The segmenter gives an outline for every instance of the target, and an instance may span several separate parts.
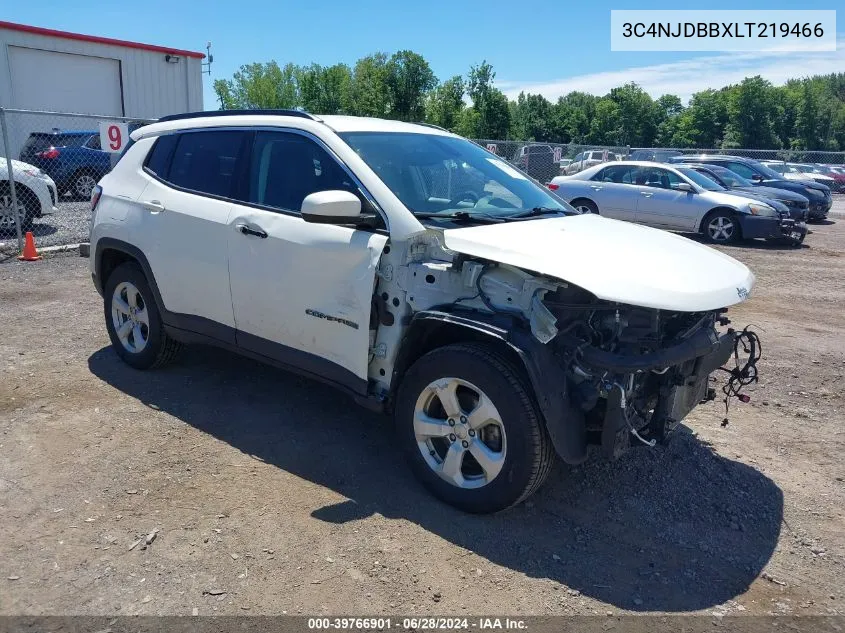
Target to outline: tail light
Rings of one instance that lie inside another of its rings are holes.
[[[559,189],[559,185],[554,183],[549,183],[545,186],[547,186],[547,188],[553,191],[555,191]]]
[[[95,211],[98,203],[102,194],[102,186],[97,185],[92,189],[91,199],[90,203],[92,212]]]
[[[52,147],[47,150],[36,154],[37,157],[44,159],[53,159],[57,158],[60,154],[59,150],[54,147]]]

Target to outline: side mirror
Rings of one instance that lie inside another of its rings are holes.
[[[351,192],[340,190],[329,190],[310,194],[304,198],[301,209],[301,213],[304,220],[311,223],[334,224],[357,224],[364,218],[361,213],[361,200]]]
[[[762,182],[764,177],[760,174],[756,173],[752,175],[751,180],[755,182]]]
[[[688,183],[682,182],[677,185],[676,190],[682,192],[691,193],[695,193],[695,189]]]

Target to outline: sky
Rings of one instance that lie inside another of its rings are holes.
[[[354,64],[357,59],[372,52],[410,49],[423,55],[441,81],[485,60],[494,65],[497,86],[512,98],[523,90],[542,94],[552,100],[574,89],[601,95],[624,82],[635,81],[654,97],[667,93],[678,94],[685,102],[694,91],[719,87],[759,74],[779,85],[789,78],[845,71],[845,10],[837,14],[837,52],[763,54],[759,53],[611,52],[610,47],[610,9],[666,9],[691,8],[679,2],[618,0],[610,3],[583,0],[534,3],[496,0],[398,0],[294,2],[287,0],[242,0],[214,6],[214,2],[181,2],[177,0],[146,0],[142,3],[119,3],[112,0],[77,0],[65,3],[50,2],[10,3],[3,7],[2,18],[12,22],[199,51],[211,40],[214,59],[211,76],[204,76],[204,102],[207,110],[217,107],[211,81],[230,77],[242,64],[275,60],[280,64]],[[710,0],[698,6],[708,9],[836,9],[837,2],[771,0],[743,3]]]

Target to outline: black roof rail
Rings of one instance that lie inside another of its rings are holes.
[[[190,112],[168,115],[159,118],[157,122],[163,122],[187,119],[247,115],[267,115],[286,116],[304,118],[320,122],[320,118],[302,110],[286,109],[233,109],[226,110]]]
[[[436,129],[441,130],[446,132],[450,132],[447,129],[437,125],[431,123],[423,122],[414,122],[415,125],[419,125]]]

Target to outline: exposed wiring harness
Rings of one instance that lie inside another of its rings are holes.
[[[724,428],[728,423],[729,404],[731,398],[736,398],[743,402],[749,402],[751,397],[741,392],[743,388],[758,381],[757,362],[762,358],[762,348],[760,340],[757,334],[746,326],[741,332],[737,333],[734,343],[734,367],[729,369],[724,367],[718,368],[730,375],[722,389],[725,395],[724,399],[725,407],[725,417],[721,424]],[[743,364],[740,360],[740,347],[743,355],[747,357]]]

